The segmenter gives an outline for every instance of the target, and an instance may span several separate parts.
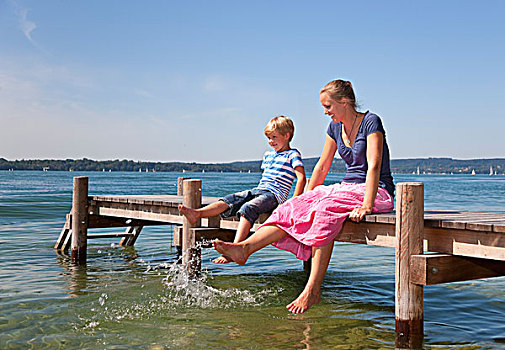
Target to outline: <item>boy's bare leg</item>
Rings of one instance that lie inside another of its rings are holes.
[[[308,310],[313,305],[319,303],[321,292],[321,286],[331,258],[333,247],[333,241],[329,244],[321,247],[313,247],[312,261],[309,279],[302,293],[292,302],[285,307],[294,314],[302,313]]]
[[[244,216],[240,216],[240,219],[238,227],[235,235],[234,242],[234,243],[238,243],[241,242],[246,239],[249,233],[251,228],[251,224]],[[223,263],[223,264],[231,262],[232,261],[228,260],[225,256],[220,256],[212,261],[212,262],[217,263]]]
[[[189,208],[183,205],[184,204],[179,204],[178,208],[181,213],[186,217],[191,224],[195,224],[199,218],[204,218],[209,217],[216,216],[229,209],[228,205],[223,201],[219,200],[219,201],[213,203],[209,205],[202,208],[196,209]]]
[[[264,247],[279,240],[287,235],[285,231],[276,226],[270,225],[268,226],[264,226],[250,236],[244,241],[237,243],[230,243],[219,240],[213,241],[213,248],[229,260],[235,262],[240,265],[244,265],[251,254]]]

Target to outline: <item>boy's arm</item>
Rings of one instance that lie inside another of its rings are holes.
[[[305,171],[303,166],[298,166],[294,168],[295,174],[297,178],[297,182],[293,196],[293,197],[302,194],[305,188],[306,182],[306,178]]]

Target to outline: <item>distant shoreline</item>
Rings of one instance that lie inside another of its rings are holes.
[[[86,158],[61,160],[49,159],[26,159],[10,161],[0,157],[0,170],[68,171],[100,171],[104,172],[113,171],[140,172],[245,172],[260,173],[261,160],[218,163],[174,162],[148,162],[128,160],[114,160],[98,161]],[[449,158],[414,158],[410,159],[391,159],[391,171],[396,174],[486,174],[501,175],[505,174],[505,158],[472,159],[464,160]],[[345,165],[341,159],[334,159],[331,172],[345,172]],[[307,172],[311,172],[319,158],[313,157],[304,159],[304,164]]]

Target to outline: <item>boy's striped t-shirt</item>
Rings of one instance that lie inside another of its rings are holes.
[[[263,171],[262,177],[257,187],[257,189],[267,190],[273,193],[280,204],[286,201],[295,177],[295,173],[294,168],[298,166],[303,166],[302,158],[300,152],[294,148],[278,153],[273,150],[269,151],[264,154],[263,161],[261,167]]]

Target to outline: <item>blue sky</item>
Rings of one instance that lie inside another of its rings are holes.
[[[443,157],[466,158],[505,157],[505,23],[505,1],[236,1],[42,1],[0,0],[0,156],[8,159],[35,158],[75,158],[213,162],[260,159],[267,146],[263,131],[265,123],[274,115],[285,114],[294,119],[296,130],[292,146],[298,148],[304,157],[320,156],[328,121],[319,103],[318,90],[335,77],[351,80],[363,110],[371,110],[382,117],[393,158]]]

